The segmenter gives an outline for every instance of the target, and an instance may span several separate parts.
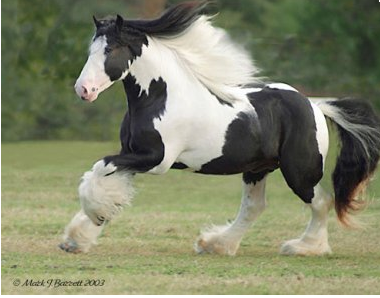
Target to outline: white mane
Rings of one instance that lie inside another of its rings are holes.
[[[197,79],[213,93],[221,99],[227,102],[233,102],[234,98],[233,94],[235,90],[243,85],[250,84],[260,80],[253,76],[259,71],[254,65],[250,55],[240,46],[233,43],[227,33],[222,29],[213,27],[210,21],[211,17],[201,16],[186,30],[182,33],[176,36],[168,38],[169,37],[156,38],[158,41],[174,51],[181,61],[190,69]]]

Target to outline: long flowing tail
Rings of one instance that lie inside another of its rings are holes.
[[[375,171],[379,160],[380,152],[380,120],[371,107],[367,102],[353,99],[341,99],[335,100],[319,101],[315,102],[322,111],[325,116],[329,118],[336,124],[341,142],[341,149],[337,159],[337,163],[332,176],[335,195],[335,208],[339,221],[346,226],[351,226],[349,214],[360,209],[363,205],[362,201],[357,200],[358,195],[364,191],[371,177]]]

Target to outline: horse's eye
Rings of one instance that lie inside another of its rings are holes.
[[[107,46],[107,48],[106,46],[104,51],[106,55],[108,55],[112,52],[112,48],[111,48]]]

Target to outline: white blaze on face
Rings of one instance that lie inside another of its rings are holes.
[[[83,68],[81,73],[75,84],[75,90],[78,96],[85,100],[92,102],[96,99],[101,92],[110,87],[113,83],[108,76],[105,71],[105,65],[106,57],[104,49],[107,45],[107,41],[105,36],[101,36],[96,38],[93,42],[90,47],[88,60]]]

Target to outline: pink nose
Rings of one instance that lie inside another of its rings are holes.
[[[95,87],[90,85],[91,84],[80,84],[76,83],[74,88],[77,94],[82,100],[86,100],[91,101],[95,99],[96,99],[97,95],[98,88]]]

